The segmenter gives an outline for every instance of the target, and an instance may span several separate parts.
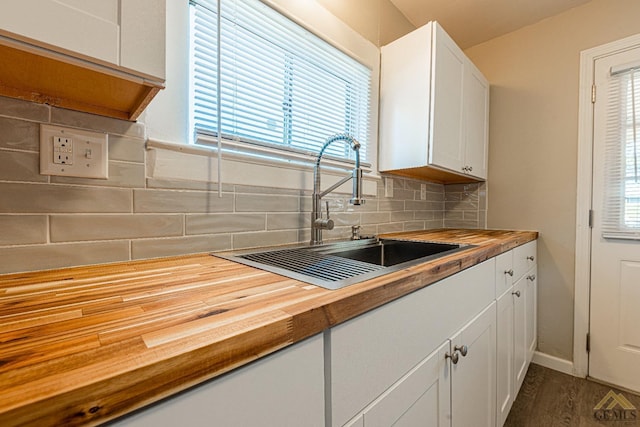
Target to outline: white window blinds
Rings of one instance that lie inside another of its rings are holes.
[[[636,68],[622,70],[613,70],[609,79],[605,149],[605,182],[602,232],[604,238],[633,239],[640,239],[640,69]]]
[[[311,154],[317,154],[326,138],[336,133],[347,133],[355,137],[362,145],[359,156],[366,161],[370,121],[371,70],[258,0],[201,0],[192,0],[191,71],[191,122],[196,135],[222,136],[222,139],[269,146]],[[327,154],[339,158],[351,158],[353,151],[336,143],[327,150]]]

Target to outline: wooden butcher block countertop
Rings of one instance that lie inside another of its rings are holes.
[[[473,230],[430,230],[392,235],[406,239],[472,244],[476,247],[338,290],[332,291],[205,254],[40,272],[0,275],[0,425],[72,425],[99,424],[316,334],[332,326],[536,238],[537,232]]]

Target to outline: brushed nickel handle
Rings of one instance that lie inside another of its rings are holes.
[[[468,348],[467,345],[457,346],[457,344],[454,348],[454,352],[457,351],[459,351],[462,356],[465,357],[466,356],[468,352]]]
[[[536,260],[535,259],[535,257],[533,256],[527,256],[527,258],[525,259],[532,261]]]
[[[514,273],[513,269],[508,269],[510,270],[505,270],[505,272],[504,273],[509,275],[509,276],[513,277]]]
[[[518,297],[522,296],[521,295],[521,293],[518,289],[518,291],[512,292],[512,295],[514,295]]]
[[[527,278],[528,280],[533,281],[536,279],[536,275],[534,274],[530,275],[528,275]]]
[[[454,351],[451,355],[448,353],[445,354],[445,359],[448,358],[450,358],[453,364],[457,364],[459,360],[458,352],[456,351]]]

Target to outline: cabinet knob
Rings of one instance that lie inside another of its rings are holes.
[[[513,269],[509,269],[511,270],[505,270],[504,274],[506,274],[512,277],[513,277],[514,273]]]
[[[521,296],[521,292],[518,290],[514,292],[512,292],[512,295],[516,295],[514,296],[519,297]]]
[[[464,357],[466,356],[468,352],[468,348],[467,345],[457,346],[457,344],[454,348],[454,352],[459,351],[462,356]]]
[[[529,280],[533,282],[536,278],[536,275],[534,274],[530,275],[528,275],[527,278],[527,280]]]
[[[453,364],[457,364],[459,360],[459,356],[457,351],[454,351],[451,355],[448,353],[445,354],[445,359],[448,358],[450,358]]]
[[[527,256],[527,258],[525,259],[532,261],[536,260],[535,259],[535,257],[533,256]]]
[[[470,172],[473,170],[472,166],[469,166],[468,168],[468,172],[469,170]]]

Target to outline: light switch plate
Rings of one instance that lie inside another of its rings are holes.
[[[50,125],[40,124],[40,174],[45,175],[51,175],[103,179],[108,179],[108,135],[104,133],[87,131]]]

